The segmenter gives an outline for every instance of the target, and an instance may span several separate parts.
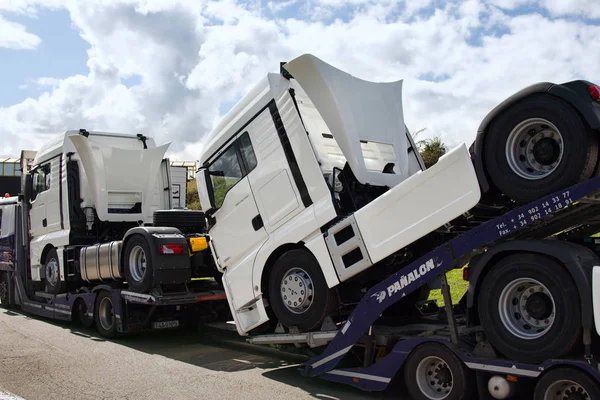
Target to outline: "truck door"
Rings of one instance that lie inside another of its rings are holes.
[[[62,157],[57,157],[50,160],[49,173],[49,186],[44,194],[45,199],[44,200],[46,212],[45,213],[45,217],[47,221],[47,232],[50,233],[62,229],[60,193],[62,189],[61,174],[61,169]]]
[[[50,179],[50,163],[41,165],[32,171],[32,183],[30,215],[30,232],[33,237],[37,237],[45,234],[48,232],[47,225],[45,200],[46,202],[46,193],[50,187],[51,184]]]
[[[248,133],[244,133],[218,155],[208,168],[214,195],[214,205],[217,210],[213,215],[216,221],[210,232],[214,248],[221,268],[225,269],[224,279],[230,291],[236,293],[236,308],[241,307],[246,301],[251,301],[253,297],[252,282],[252,265],[258,250],[266,240],[268,236],[263,226],[262,219],[249,184],[248,175],[256,166],[257,162],[249,140],[247,140]]]

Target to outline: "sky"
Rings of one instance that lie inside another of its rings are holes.
[[[204,138],[230,108],[268,72],[279,72],[279,63],[309,53],[362,79],[374,81],[404,80],[402,94],[405,122],[411,131],[423,130],[416,139],[438,136],[451,147],[464,143],[471,145],[481,120],[494,106],[523,87],[542,81],[560,83],[582,78],[600,84],[600,0],[249,0],[243,1],[165,0],[0,0],[0,157],[18,157],[21,149],[35,149],[54,135],[72,129],[82,129],[144,134],[154,137],[157,143],[172,142],[168,154],[172,160],[197,160]]]

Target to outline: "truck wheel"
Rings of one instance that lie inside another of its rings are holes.
[[[125,276],[129,286],[133,291],[140,292],[148,292],[152,286],[152,278],[153,272],[150,248],[145,238],[140,235],[135,235],[129,239],[126,245],[123,258],[124,262]]]
[[[91,328],[94,324],[94,317],[89,315],[88,308],[85,302],[81,297],[75,303],[73,308],[72,315],[72,320],[76,321],[80,325],[87,328]]]
[[[600,390],[599,385],[584,372],[575,368],[565,367],[559,367],[544,374],[537,384],[534,393],[534,400],[561,400],[565,399],[584,400],[600,399]]]
[[[598,139],[572,107],[562,100],[549,95],[541,94],[526,98],[501,113],[490,125],[485,137],[484,152],[484,163],[486,171],[495,187],[518,203],[525,203],[590,178],[594,171],[598,157]]]
[[[314,257],[309,253],[303,250],[295,249],[284,253],[275,263],[269,279],[269,299],[276,317],[284,325],[288,327],[294,326],[303,331],[308,331],[320,327],[324,320],[337,306],[336,292],[328,287],[319,265]]]
[[[62,279],[60,272],[60,266],[57,251],[54,247],[47,254],[45,258],[44,267],[44,275],[45,289],[47,293],[55,295],[66,291],[66,283]]]
[[[102,290],[97,294],[95,304],[94,320],[98,333],[102,336],[109,339],[115,337],[116,333],[116,323],[113,300],[109,292],[104,290]]]
[[[431,400],[466,400],[474,398],[474,383],[473,374],[452,351],[442,344],[430,342],[420,345],[410,353],[404,367],[404,381],[411,398],[418,400],[424,399]]]
[[[495,347],[507,357],[521,362],[538,363],[550,358],[561,357],[569,353],[578,342],[581,332],[581,308],[578,291],[570,275],[561,265],[549,258],[530,254],[518,254],[504,258],[494,265],[485,278],[479,290],[478,303],[479,318],[488,339]]]

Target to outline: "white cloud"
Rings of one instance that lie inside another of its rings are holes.
[[[600,18],[600,5],[597,0],[540,0],[541,4],[550,11],[550,13],[556,16],[569,15],[581,15],[588,18]]]
[[[12,49],[23,49],[28,50],[35,49],[41,41],[39,37],[31,33],[27,32],[26,28],[24,25],[7,20],[0,15],[0,47]]]
[[[489,0],[495,5],[508,10],[513,10],[519,7],[527,5],[531,8],[533,6],[541,6],[550,13],[553,17],[574,16],[581,16],[592,19],[600,18],[600,5],[597,0]]]
[[[31,84],[49,83],[41,97],[0,109],[0,136],[16,138],[0,149],[0,155],[14,156],[23,147],[39,144],[40,135],[81,128],[144,133],[154,136],[158,142],[170,141],[172,158],[195,160],[202,145],[202,138],[219,119],[221,105],[229,106],[268,72],[278,71],[280,62],[308,52],[362,78],[372,80],[405,80],[403,97],[407,124],[412,131],[427,127],[423,136],[440,135],[451,144],[473,140],[478,124],[487,112],[506,97],[525,86],[540,81],[562,82],[578,78],[594,79],[600,60],[600,52],[588,50],[600,41],[600,28],[572,17],[552,20],[537,14],[514,16],[505,12],[519,6],[523,0],[469,0],[461,3],[432,0],[409,1],[333,0],[245,2],[243,6],[231,0],[220,2],[166,2],[158,0],[94,0],[79,2],[69,0],[64,4],[83,39],[89,43],[88,60],[89,74],[54,80],[25,82]],[[19,9],[13,1],[13,12],[36,14],[36,3],[26,2]],[[141,82],[128,88],[120,81],[134,75],[141,76]],[[543,0],[552,11],[551,0]]]
[[[19,85],[19,89],[26,89],[32,86],[39,88],[52,88],[57,86],[60,84],[61,80],[57,78],[49,77],[40,77],[35,79],[30,78],[26,79],[27,83]]]

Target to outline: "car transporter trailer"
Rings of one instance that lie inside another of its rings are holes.
[[[532,390],[536,399],[600,399],[600,363],[592,356],[591,327],[583,328],[583,345],[578,355],[563,359],[552,359],[534,364],[515,362],[498,355],[487,341],[480,338],[481,326],[465,327],[464,318],[459,318],[452,303],[445,272],[462,266],[461,259],[475,251],[509,240],[521,240],[526,243],[531,239],[544,238],[558,232],[591,230],[600,223],[600,176],[588,180],[515,209],[469,230],[429,252],[373,287],[367,292],[340,328],[327,319],[320,331],[306,333],[291,329],[287,331],[279,324],[274,334],[252,336],[246,340],[251,343],[284,348],[291,345],[325,349],[302,366],[302,375],[348,384],[369,391],[384,391],[403,366],[405,383],[416,388],[412,393],[424,399],[511,398],[530,398]],[[445,313],[439,312],[427,323],[396,326],[381,325],[375,322],[386,309],[408,294],[436,278],[441,279]],[[591,293],[589,304],[582,300],[584,312],[600,311],[600,258],[592,254],[588,284]],[[337,368],[345,355],[352,353],[361,361],[362,367]],[[554,240],[586,255],[592,252],[583,245]],[[597,313],[595,317],[596,331],[600,326]],[[452,387],[459,390],[449,393]]]

